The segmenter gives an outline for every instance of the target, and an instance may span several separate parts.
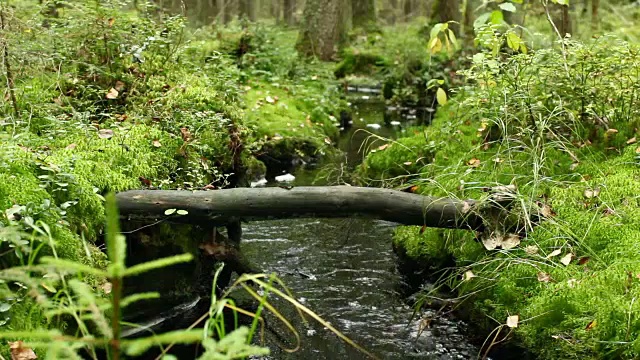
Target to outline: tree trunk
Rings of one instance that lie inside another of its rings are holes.
[[[460,13],[459,0],[435,0],[432,13],[437,22],[441,23],[445,23],[451,21],[460,22]],[[449,28],[453,30],[459,36],[459,26],[454,23],[450,23]]]
[[[278,24],[279,24],[281,20],[281,0],[272,0],[270,4],[270,12],[271,16],[275,19],[277,25]]]
[[[303,24],[298,38],[296,47],[299,53],[306,56],[315,56],[323,60],[331,60],[335,54],[337,46],[344,40],[347,30],[346,20],[344,14],[348,0],[307,0],[305,6],[303,14]]]
[[[599,8],[600,0],[592,0],[591,5],[591,26],[592,30],[597,30],[598,28],[598,12]]]
[[[285,23],[289,26],[294,26],[296,22],[295,19],[296,5],[296,1],[294,0],[284,0],[283,6],[284,5],[283,11]]]
[[[156,221],[161,218],[177,222],[215,226],[223,226],[239,221],[260,220],[299,217],[362,217],[375,218],[407,225],[415,225],[431,227],[481,230],[483,226],[483,219],[473,212],[474,202],[442,198],[436,198],[387,189],[344,186],[314,187],[295,187],[290,189],[276,188],[235,188],[212,191],[139,190],[120,193],[116,197],[122,218],[136,221]],[[176,209],[188,211],[187,215],[177,215]],[[166,215],[168,209],[174,209],[174,214]]]
[[[376,20],[376,15],[375,0],[352,0],[352,19],[353,27],[365,27],[372,24],[375,24]]]
[[[255,0],[240,0],[239,3],[239,13],[241,17],[245,17],[251,21],[255,21],[256,19],[256,11]]]

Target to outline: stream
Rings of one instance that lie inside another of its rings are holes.
[[[299,301],[359,345],[381,359],[468,359],[477,357],[478,349],[472,344],[464,323],[450,316],[428,309],[415,314],[410,297],[418,289],[411,289],[397,269],[397,259],[392,249],[392,237],[395,224],[377,220],[348,218],[344,219],[293,219],[243,223],[242,250],[247,258],[266,273],[276,273]],[[319,165],[300,169],[294,173],[293,186],[334,184],[343,182],[363,157],[362,147],[373,149],[385,143],[380,138],[397,138],[411,122],[411,117],[398,121],[397,117],[390,117],[383,104],[367,101],[367,94],[353,100],[353,125],[343,131],[338,145],[344,154]],[[160,270],[132,280],[134,292],[162,291],[163,297],[158,304],[145,303],[132,313],[131,322],[141,325],[125,328],[124,336],[136,336],[165,327],[169,330],[187,327],[208,310],[209,301],[188,293],[173,303],[178,305],[166,311],[172,298],[170,288],[195,271],[187,265]],[[301,348],[292,354],[282,350],[279,344],[294,348],[296,343],[293,334],[272,314],[263,314],[266,320],[265,343],[272,351],[266,359],[332,359],[368,359],[366,355],[343,341],[319,323],[308,317],[308,324],[302,322],[294,308],[284,300],[270,297],[269,301],[295,328],[300,337]],[[153,259],[180,251],[179,247],[171,246],[164,250],[145,247],[143,236],[139,242],[133,241],[130,245],[142,244],[147,252],[140,250],[134,260]],[[235,292],[231,294],[240,307],[255,311],[256,302],[245,293]],[[192,359],[197,350],[187,346],[179,359]],[[135,317],[138,309],[146,320],[140,323]],[[167,285],[169,290],[156,289],[163,284]],[[267,186],[282,185],[268,182]],[[316,181],[324,175],[326,180]],[[155,359],[155,355],[142,358]],[[327,167],[335,170],[327,173]]]
[[[310,308],[358,344],[382,359],[466,359],[478,356],[478,349],[469,343],[464,333],[464,324],[451,318],[436,316],[435,311],[426,310],[412,319],[413,309],[405,297],[407,287],[396,268],[396,257],[392,249],[392,235],[395,224],[379,220],[355,219],[293,219],[249,223],[243,226],[243,252],[266,272],[275,272],[304,305]],[[362,160],[361,146],[372,133],[385,137],[395,138],[403,131],[398,121],[383,121],[384,105],[362,102],[354,106],[353,127],[344,131],[339,146],[347,155],[340,160],[343,168],[351,169]],[[269,344],[273,354],[268,359],[367,359],[365,355],[348,345],[320,324],[311,320],[309,328],[299,323],[302,346],[300,351],[289,354]],[[310,185],[318,173],[321,169],[297,171],[293,186]],[[285,303],[276,302],[289,320],[297,317],[296,312]],[[275,325],[279,332],[289,338],[285,326]],[[430,325],[421,331],[421,321]]]

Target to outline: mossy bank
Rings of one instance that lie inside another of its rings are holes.
[[[493,243],[487,239],[503,236],[505,219],[486,219],[493,233],[482,235],[462,230],[444,230],[403,227],[396,231],[394,245],[401,257],[415,269],[428,270],[429,278],[461,300],[458,308],[488,339],[483,351],[487,350],[493,339],[510,338],[540,358],[634,358],[640,356],[638,305],[636,299],[640,290],[640,230],[638,194],[640,190],[640,148],[637,143],[639,118],[635,105],[630,108],[619,104],[636,101],[627,89],[633,89],[637,78],[612,86],[628,70],[617,67],[621,61],[630,64],[629,71],[638,68],[634,45],[610,37],[607,41],[570,42],[565,61],[558,50],[545,50],[518,55],[503,63],[486,53],[474,55],[472,67],[462,72],[468,85],[459,88],[454,99],[439,110],[431,127],[414,129],[410,136],[368,155],[358,174],[362,182],[383,182],[389,186],[412,186],[413,191],[432,195],[463,198],[488,199],[487,190],[497,186],[516,185],[514,204],[523,232],[517,238],[517,244]],[[598,56],[602,61],[585,68],[590,56]],[[597,120],[603,114],[608,114],[606,124]],[[553,79],[554,88],[544,86]]]

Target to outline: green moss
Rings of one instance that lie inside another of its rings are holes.
[[[386,60],[381,55],[371,52],[361,52],[356,49],[350,48],[344,50],[342,56],[342,61],[336,65],[336,68],[333,74],[338,78],[343,78],[350,75],[375,75],[382,68],[387,67]]]

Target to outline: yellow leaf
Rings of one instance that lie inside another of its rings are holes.
[[[107,94],[106,93],[106,98],[109,99],[116,99],[118,97],[119,93],[115,88],[111,88]]]
[[[507,317],[506,324],[509,328],[517,328],[518,326],[519,319],[519,315],[513,315]]]
[[[570,263],[573,257],[573,254],[569,253],[568,254],[561,258],[560,261],[563,265],[568,266]]]
[[[561,250],[559,249],[557,249],[553,251],[546,257],[548,259],[556,256],[561,254]]]
[[[445,105],[447,102],[447,96],[445,90],[441,88],[438,88],[436,94],[436,98],[439,105]]]

